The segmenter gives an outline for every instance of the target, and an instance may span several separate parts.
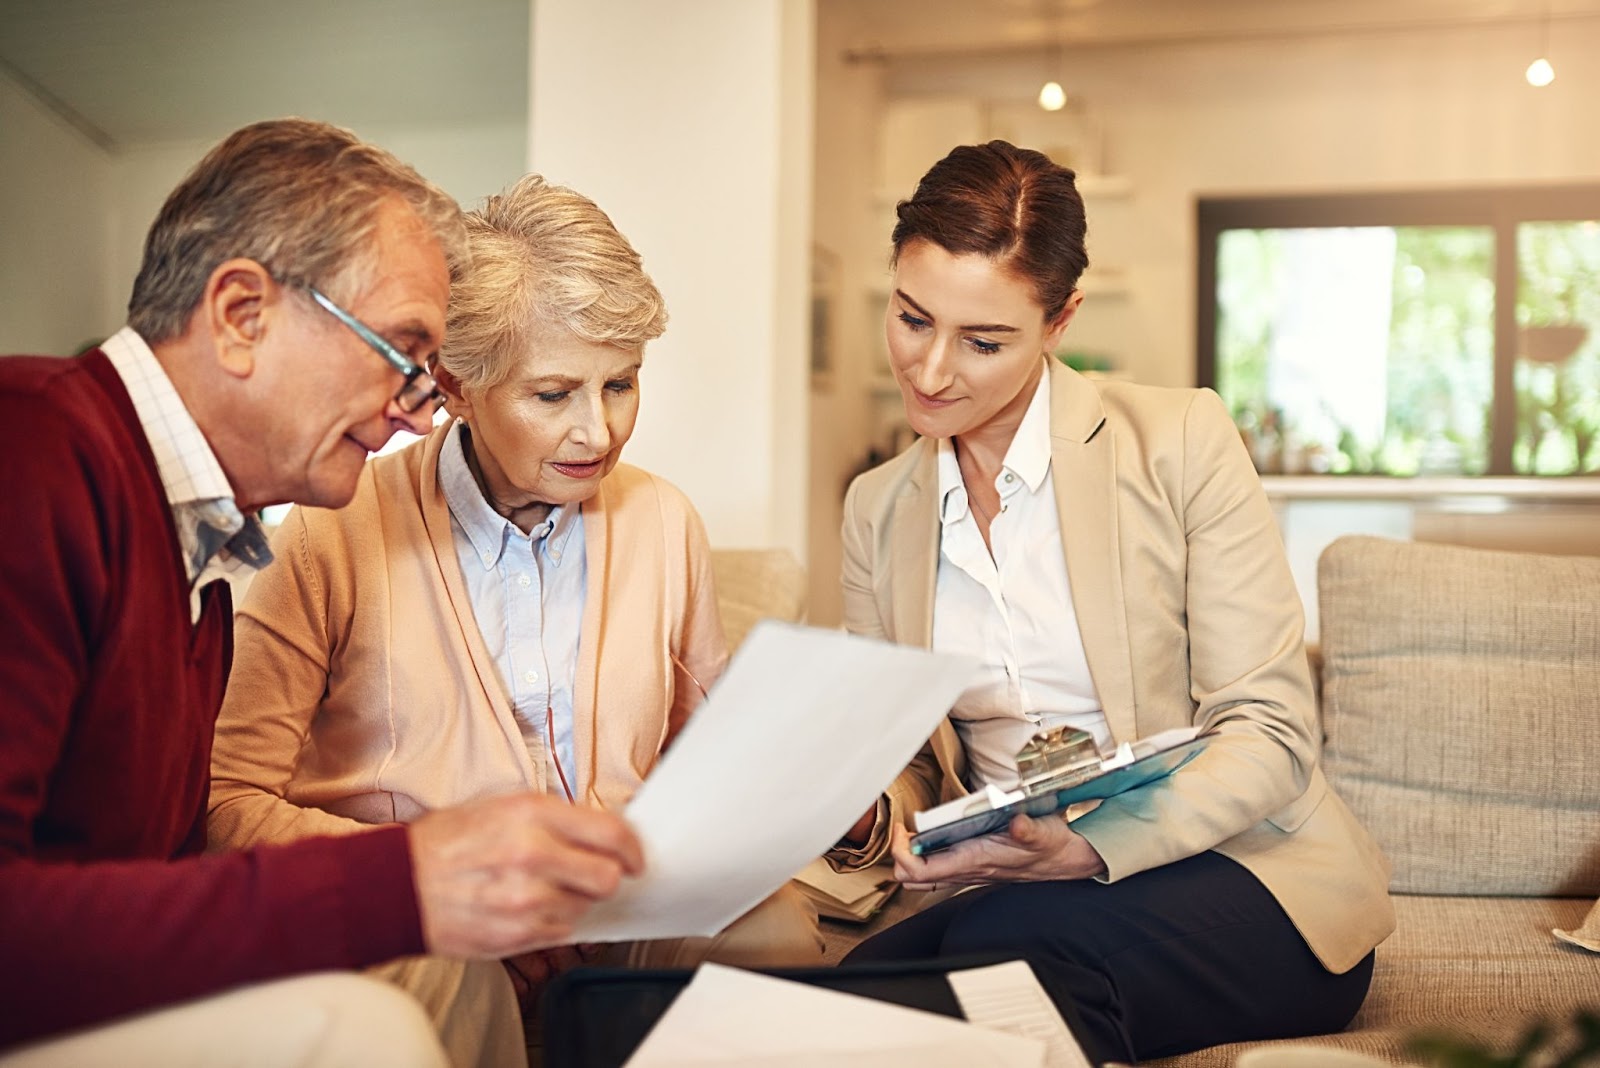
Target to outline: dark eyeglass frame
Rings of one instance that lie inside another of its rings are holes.
[[[394,397],[395,402],[406,414],[415,413],[431,403],[435,410],[446,399],[435,378],[424,368],[408,357],[375,331],[313,287],[307,286],[307,291],[313,300],[351,330],[406,378]]]

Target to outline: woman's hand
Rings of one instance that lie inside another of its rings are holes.
[[[910,833],[898,824],[892,830],[891,850],[895,863],[895,878],[910,889],[931,890],[948,886],[1023,881],[1066,880],[1088,878],[1104,873],[1107,867],[1095,848],[1058,815],[1035,818],[1017,815],[1005,832],[969,839],[923,858],[910,852]]]

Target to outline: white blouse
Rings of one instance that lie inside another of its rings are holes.
[[[1043,375],[995,482],[1002,504],[990,527],[991,556],[972,512],[951,438],[937,442],[941,532],[934,605],[933,649],[973,657],[983,664],[981,680],[964,692],[951,712],[968,754],[968,789],[979,789],[988,782],[1009,790],[1017,784],[1015,753],[1035,733],[1067,724],[1091,732],[1103,753],[1110,753],[1113,741],[1089,669],[1073,603],[1051,473],[1049,375]]]

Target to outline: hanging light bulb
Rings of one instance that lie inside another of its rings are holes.
[[[1547,58],[1549,54],[1548,44],[1549,40],[1549,0],[1545,0],[1540,18],[1540,41],[1538,57],[1526,68],[1525,77],[1529,85],[1536,87],[1545,87],[1553,82],[1555,75],[1553,67]]]
[[[1061,110],[1066,105],[1066,93],[1059,82],[1053,80],[1045,82],[1039,93],[1038,102],[1039,106],[1044,110],[1052,112]]]

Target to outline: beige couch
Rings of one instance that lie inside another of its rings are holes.
[[[756,623],[764,619],[798,622],[803,619],[805,611],[805,570],[787,549],[717,549],[711,550],[711,563],[717,590],[719,611],[729,649],[735,649]]]
[[[1422,1032],[1447,1032],[1507,1048],[1532,1020],[1567,1021],[1579,1006],[1600,1010],[1600,956],[1557,940],[1551,930],[1578,928],[1600,890],[1600,559],[1495,552],[1352,536],[1331,545],[1320,561],[1320,676],[1327,774],[1391,856],[1398,929],[1379,949],[1371,994],[1347,1031],[1295,1043],[1337,1047],[1403,1063],[1406,1039]],[[1249,1044],[1217,1047],[1161,1062],[1174,1068],[1228,1067]],[[836,959],[862,932],[833,928],[829,955]]]
[[[1319,564],[1321,702],[1327,775],[1389,854],[1398,929],[1378,950],[1372,990],[1358,1017],[1344,1033],[1304,1042],[1350,1049],[1401,1062],[1408,1037],[1425,1032],[1447,1032],[1506,1050],[1533,1020],[1565,1023],[1579,1006],[1600,1011],[1600,957],[1557,939],[1550,932],[1578,928],[1600,891],[1600,558],[1509,553],[1350,536],[1329,546]],[[1219,1047],[1166,1062],[1175,1066],[1229,1065],[1242,1047]]]

